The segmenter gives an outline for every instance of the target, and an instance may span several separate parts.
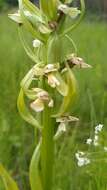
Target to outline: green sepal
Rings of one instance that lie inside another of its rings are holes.
[[[47,0],[49,1],[44,0],[40,0],[40,5],[41,9],[43,12],[48,18],[49,19],[51,20],[55,20],[57,17],[57,10],[58,0]]]
[[[19,24],[22,24],[23,22],[21,18],[20,13],[15,13],[13,14],[8,14],[8,17],[15,22]]]
[[[5,169],[1,163],[0,165],[0,175],[4,183],[5,189],[8,190],[19,190],[19,189],[16,183],[12,178],[10,175]]]
[[[53,64],[58,62],[59,63],[60,63],[62,55],[61,54],[61,40],[57,34],[53,34],[55,35],[50,36],[48,43],[47,58],[48,64],[52,63]]]
[[[42,143],[39,143],[36,148],[32,157],[30,165],[29,176],[30,180],[31,190],[37,190],[35,189],[39,190],[43,190],[41,178],[40,173],[39,163],[40,161],[40,144]]]
[[[41,126],[38,121],[34,118],[28,109],[25,104],[24,95],[24,93],[22,89],[21,88],[17,102],[17,104],[18,110],[22,118],[27,122],[33,126],[39,129],[41,129]]]
[[[53,117],[59,117],[63,115],[69,111],[70,108],[71,110],[72,103],[73,105],[75,99],[77,95],[77,83],[72,71],[71,70],[69,67],[70,66],[67,66],[66,77],[68,88],[68,92],[67,94],[63,99],[62,103],[58,112],[59,113],[54,114]]]
[[[25,6],[25,8],[29,10],[31,12],[37,15],[37,16],[41,16],[41,14],[40,9],[29,0],[23,0],[23,2]]]
[[[58,81],[59,81],[60,85],[57,85],[56,88],[59,93],[63,96],[66,96],[68,92],[68,86],[62,77],[62,76],[57,72],[54,74]]]

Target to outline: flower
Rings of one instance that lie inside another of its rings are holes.
[[[51,99],[48,93],[48,92],[45,91],[41,89],[37,88],[33,89],[33,90],[36,94],[36,98],[37,96],[36,100],[31,103],[30,106],[35,112],[40,112],[44,110],[45,104],[46,102],[48,105],[48,107],[53,107],[54,104],[53,99]]]
[[[85,63],[83,59],[79,57],[78,57],[74,54],[72,54],[67,57],[67,62],[71,68],[75,66],[79,68],[84,68],[82,69],[87,68],[92,68],[92,66]]]
[[[102,129],[104,125],[102,124],[100,124],[96,126],[95,129],[95,134],[97,134],[102,131]]]
[[[91,143],[92,145],[92,139],[90,138],[88,138],[86,142],[86,144],[90,145]]]
[[[53,88],[54,88],[60,85],[60,82],[56,76],[57,75],[55,75],[59,68],[59,64],[50,64],[46,65],[44,69],[44,74],[47,76],[48,80],[48,84]]]
[[[40,47],[41,44],[42,46],[42,42],[40,40],[36,39],[34,40],[33,41],[33,47],[36,48]]]
[[[78,16],[79,13],[80,15],[81,11],[77,9],[79,8],[73,7],[69,7],[69,6],[64,4],[60,4],[58,7],[58,10],[71,17],[72,18],[74,18]]]
[[[83,167],[82,166],[90,164],[90,158],[89,160],[86,156],[85,158],[85,153],[83,152],[77,151],[79,152],[75,153],[75,156],[77,160],[77,164],[79,167]]]

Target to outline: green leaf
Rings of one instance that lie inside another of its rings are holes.
[[[21,88],[19,95],[17,103],[18,110],[21,116],[25,121],[29,123],[35,127],[39,129],[41,128],[41,126],[38,121],[34,118],[28,109],[25,104],[24,97],[24,93],[22,89]]]
[[[52,35],[49,39],[48,45],[47,56],[48,64],[60,63],[61,59],[61,55],[62,57],[61,52],[61,41],[58,35],[56,34]]]
[[[27,40],[26,40],[22,30],[22,26],[20,29],[19,27],[19,36],[21,41],[26,53],[30,58],[33,62],[37,63],[38,61],[38,59],[36,55],[31,48],[27,42]]]
[[[39,143],[36,148],[34,152],[33,156],[31,160],[30,167],[29,176],[30,178],[31,190],[37,190],[35,189],[39,190],[43,190],[41,178],[40,173],[39,163],[40,161],[40,144],[42,143]]]
[[[0,164],[0,175],[4,183],[4,185],[6,190],[19,190],[19,189],[16,183],[9,174],[4,168],[2,164]]]

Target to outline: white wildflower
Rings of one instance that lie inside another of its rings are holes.
[[[101,132],[103,127],[103,124],[100,124],[96,126],[95,129],[95,134],[98,134],[98,132]]]
[[[91,145],[92,143],[92,139],[90,138],[88,138],[86,142],[86,144]]]
[[[82,166],[90,164],[90,160],[86,157],[85,158],[85,153],[83,152],[78,152],[75,154],[76,160],[77,158],[77,163],[79,167],[83,167]]]

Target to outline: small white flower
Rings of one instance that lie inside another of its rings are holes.
[[[83,167],[82,166],[90,164],[90,160],[87,158],[80,158],[77,163],[79,167]]]
[[[42,46],[42,42],[40,40],[36,39],[34,40],[33,41],[33,47],[36,48],[40,47],[41,44]]]
[[[104,124],[100,124],[96,126],[95,129],[95,134],[97,134],[97,133],[102,131],[103,125]]]
[[[107,147],[104,147],[104,151],[107,152]]]
[[[86,157],[85,158],[85,153],[83,152],[78,151],[75,155],[76,159],[77,159],[77,163],[79,167],[83,167],[82,166],[90,164],[90,160]]]
[[[76,152],[78,153],[75,153],[76,158],[78,159],[85,155],[85,153],[80,151]]]
[[[91,145],[92,143],[92,139],[90,138],[88,138],[86,142],[86,144]]]

